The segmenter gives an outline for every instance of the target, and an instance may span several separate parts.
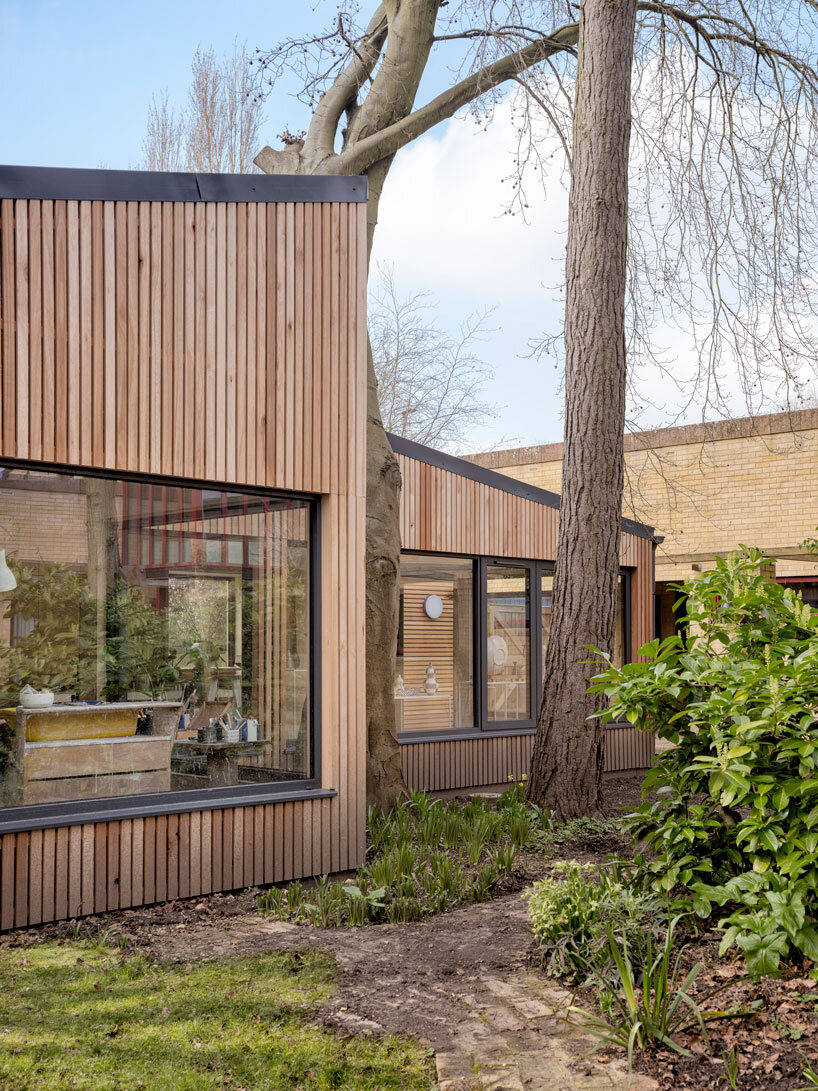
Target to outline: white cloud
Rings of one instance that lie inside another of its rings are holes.
[[[496,372],[487,397],[503,406],[493,426],[475,436],[474,446],[486,448],[508,439],[523,443],[541,443],[561,438],[559,375],[550,364],[526,359],[531,339],[560,330],[563,309],[555,290],[563,275],[567,197],[557,181],[552,185],[547,202],[538,193],[527,222],[504,213],[512,183],[502,181],[513,169],[515,140],[507,105],[501,105],[490,128],[482,132],[470,118],[456,119],[399,153],[383,191],[373,261],[394,264],[398,286],[406,292],[428,289],[439,299],[441,320],[453,329],[472,311],[495,306],[492,324],[499,330],[480,350]]]

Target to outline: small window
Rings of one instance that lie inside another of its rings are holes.
[[[470,559],[435,557],[403,554],[401,558],[399,639],[395,669],[395,700],[396,724],[399,732],[474,728],[473,563]]]

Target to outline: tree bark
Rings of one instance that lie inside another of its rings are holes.
[[[413,113],[415,97],[433,45],[435,26],[443,0],[405,0],[377,5],[353,58],[319,100],[305,137],[283,149],[262,148],[254,163],[269,174],[365,174],[368,180],[367,238],[370,257],[382,190],[396,152],[443,120],[452,117],[460,107],[556,53],[573,48],[578,32],[576,24],[568,24],[475,72]],[[397,645],[400,546],[399,513],[400,472],[383,427],[377,399],[377,384],[370,346],[368,357],[366,588],[367,799],[385,808],[405,794],[395,722],[393,694],[395,653]],[[343,116],[347,118],[340,152],[334,151]]]
[[[628,161],[631,121],[631,80],[637,0],[583,0],[580,18],[566,268],[566,406],[561,510],[550,637],[546,654],[543,696],[527,791],[527,799],[551,807],[559,820],[599,811],[604,727],[594,716],[599,700],[586,693],[591,676],[600,669],[588,646],[612,652],[620,542],[626,362],[625,333]]]

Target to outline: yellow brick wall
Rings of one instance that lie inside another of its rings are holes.
[[[626,497],[623,513],[652,526],[666,539],[657,549],[657,581],[690,576],[693,562],[708,568],[707,559],[745,544],[771,551],[794,551],[802,540],[815,534],[818,523],[818,413],[810,410],[768,417],[667,429],[626,438]],[[521,480],[555,492],[561,489],[561,444],[471,457],[477,462]],[[818,557],[815,562],[780,557],[775,570],[779,576],[818,574]]]
[[[7,556],[28,564],[61,562],[70,565],[85,564],[87,559],[86,496],[79,493],[56,493],[2,489],[0,493],[0,548],[6,548]]]

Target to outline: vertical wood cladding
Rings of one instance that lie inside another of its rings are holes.
[[[365,842],[365,733],[363,656],[349,652],[363,647],[366,205],[361,203],[268,203],[18,200],[0,201],[0,456],[48,463],[321,494],[321,781],[336,797],[70,825],[0,837],[0,929],[84,914],[355,867],[362,861]]]
[[[0,313],[2,317],[0,393],[0,456],[56,463],[322,493],[357,494],[363,459],[359,433],[364,326],[364,256],[360,254],[363,204],[203,203],[144,201],[32,201],[0,200]]]
[[[559,517],[558,509],[399,453],[398,458],[403,480],[400,510],[403,549],[548,561],[555,559]],[[509,734],[505,736],[426,742],[405,742],[401,745],[404,775],[411,789],[434,791],[503,783],[511,776],[518,778],[528,770],[534,736]],[[653,637],[653,544],[650,539],[623,532],[620,550],[620,563],[631,570],[631,655]],[[606,730],[605,771],[648,768],[654,752],[654,740],[630,727],[617,727]]]
[[[529,769],[535,735],[515,735],[510,733],[506,736],[403,743],[401,753],[404,776],[411,790],[438,791],[506,784],[510,777],[518,781]],[[605,738],[605,772],[619,772],[646,769],[654,756],[654,738],[629,727],[608,727]]]

